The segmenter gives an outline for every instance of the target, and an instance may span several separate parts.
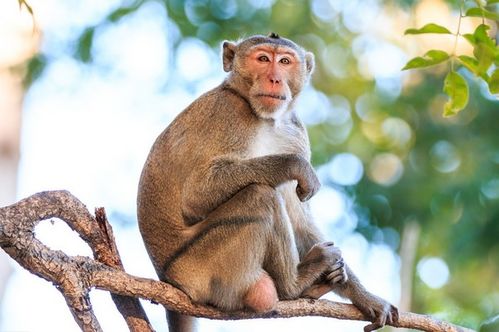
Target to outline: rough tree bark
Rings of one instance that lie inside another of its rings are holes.
[[[32,273],[53,283],[64,297],[77,323],[83,331],[98,331],[102,330],[93,312],[89,298],[89,291],[94,288],[110,291],[118,308],[127,321],[130,331],[154,331],[151,326],[137,298],[143,298],[162,305],[167,308],[190,316],[227,320],[257,318],[279,318],[303,316],[319,316],[352,320],[368,320],[353,305],[323,300],[310,300],[280,301],[272,313],[258,314],[247,311],[223,312],[211,307],[192,303],[186,294],[167,283],[129,275],[123,269],[110,226],[106,219],[103,209],[97,209],[95,218],[78,199],[66,191],[48,191],[36,194],[7,207],[0,208],[0,246],[17,262]],[[69,256],[61,251],[52,250],[35,238],[34,229],[38,222],[52,218],[63,219],[92,249],[95,259],[79,256]],[[399,322],[393,326],[429,331],[463,332],[472,330],[435,319],[429,316],[406,312],[401,312]]]

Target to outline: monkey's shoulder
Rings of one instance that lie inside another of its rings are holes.
[[[212,119],[217,118],[223,120],[229,118],[233,121],[236,120],[248,120],[254,117],[254,116],[248,103],[245,99],[227,90],[223,84],[203,94],[191,103],[181,114],[181,116],[193,116],[197,119]]]
[[[259,122],[245,101],[219,86],[205,93],[196,99],[174,119],[158,138],[157,145],[165,152],[173,154],[188,151],[194,152],[199,155],[218,153],[234,153],[245,149],[248,142],[248,137],[252,136]]]

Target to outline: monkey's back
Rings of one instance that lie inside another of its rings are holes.
[[[252,135],[256,128],[257,121],[245,101],[230,92],[226,91],[220,86],[198,98],[171,123],[158,137],[152,147],[143,169],[139,185],[137,203],[137,210],[139,227],[147,250],[161,279],[162,270],[169,256],[183,244],[189,236],[182,212],[182,192],[184,183],[194,171],[217,155],[239,155],[246,150],[248,142],[247,137]]]

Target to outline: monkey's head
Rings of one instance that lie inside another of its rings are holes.
[[[268,36],[256,35],[235,43],[226,41],[223,44],[223,66],[225,71],[230,73],[226,82],[248,100],[255,112],[262,118],[276,118],[288,109],[294,99],[309,79],[314,67],[314,56],[290,40],[280,37],[273,32]]]

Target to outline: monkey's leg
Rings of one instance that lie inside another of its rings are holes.
[[[294,234],[283,197],[280,191],[268,186],[255,184],[247,187],[239,194],[243,199],[232,200],[210,215],[207,221],[213,217],[215,221],[221,219],[220,213],[224,213],[228,210],[231,214],[236,210],[243,215],[256,212],[258,215],[257,219],[266,220],[265,227],[271,225],[271,231],[267,233],[266,248],[264,256],[262,278],[254,285],[267,285],[266,272],[269,274],[274,283],[280,298],[285,299],[297,298],[301,293],[315,282],[325,273],[328,281],[337,280],[338,269],[342,268],[341,251],[330,242],[321,243],[314,245],[300,262],[299,254],[296,245]],[[272,293],[273,289],[262,286],[260,297],[266,296],[266,292]],[[262,230],[258,230],[256,234],[262,234]]]
[[[336,271],[340,266],[341,253],[338,248],[334,246],[332,242],[317,243],[309,248],[306,254],[302,255],[301,260],[297,243],[299,246],[299,234],[294,230],[288,213],[290,205],[285,202],[285,196],[281,195],[279,190],[272,192],[274,198],[278,203],[274,212],[273,235],[269,243],[266,258],[264,264],[264,268],[274,280],[281,299],[293,299],[299,297],[302,292],[307,289],[321,278],[325,273],[327,277],[335,278]]]
[[[246,306],[256,310],[266,311],[271,309],[277,300],[274,284],[280,298],[296,298],[331,266],[330,244],[320,244],[313,247],[300,264],[291,228],[279,193],[270,186],[253,184],[242,190],[211,213],[208,218],[196,225],[198,233],[167,262],[165,273],[166,280],[172,280],[177,284],[196,302],[212,304],[226,310],[240,309]]]
[[[274,286],[274,282],[262,268],[269,240],[274,236],[273,232],[274,216],[277,202],[273,197],[274,189],[264,185],[250,185],[239,192],[212,212],[206,219],[191,227],[192,238],[166,263],[165,276],[167,280],[172,280],[190,296],[193,301],[211,304],[225,310],[234,310],[248,307],[258,311],[267,311],[272,309],[277,301],[277,293]]]

